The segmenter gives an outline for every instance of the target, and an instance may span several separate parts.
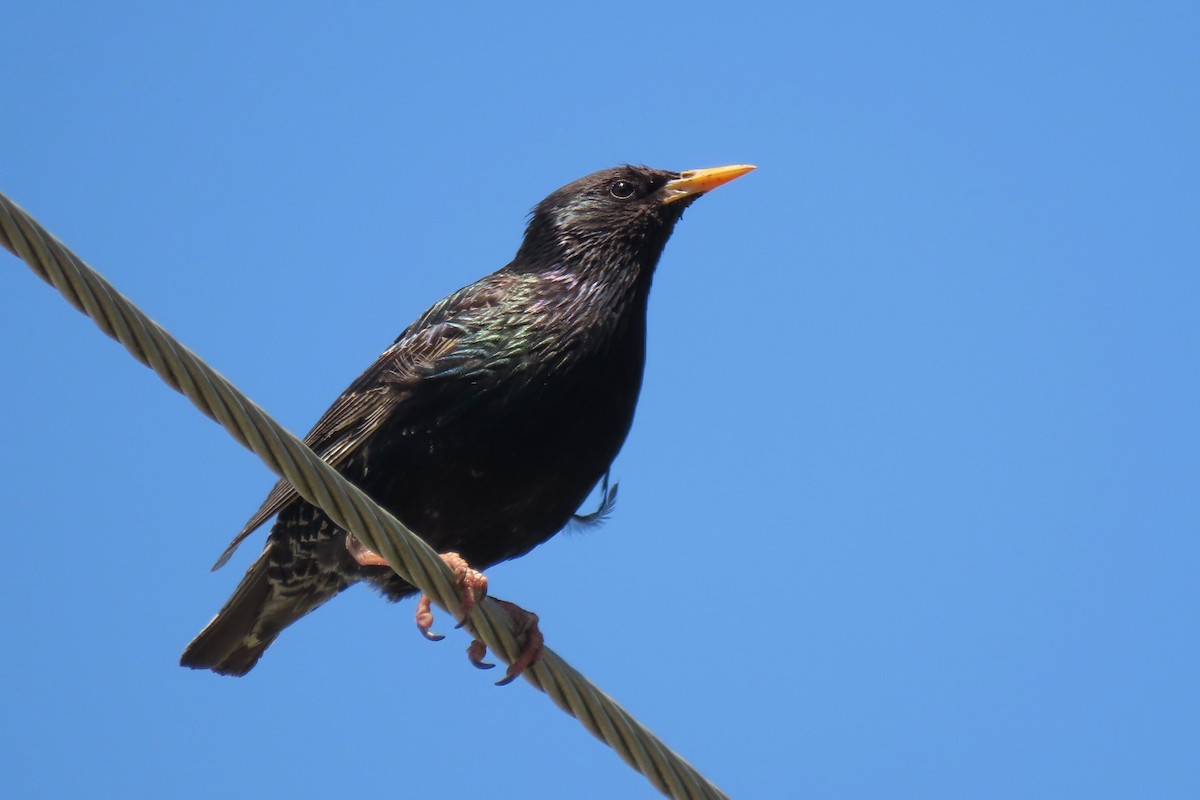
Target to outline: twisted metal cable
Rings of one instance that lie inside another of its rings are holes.
[[[105,333],[120,342],[135,357],[263,460],[279,476],[287,479],[304,499],[320,507],[338,524],[384,558],[398,574],[461,619],[461,607],[453,573],[432,548],[321,459],[226,380],[144,314],[108,282],[0,192],[0,244],[19,257]],[[675,800],[727,800],[726,796],[615,702],[547,647],[540,661],[522,675],[649,780],[657,789]],[[488,597],[469,613],[470,628],[509,664],[521,653],[508,616]]]

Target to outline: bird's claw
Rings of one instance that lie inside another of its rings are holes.
[[[424,637],[430,641],[439,641],[445,638],[443,635],[437,634],[430,631],[434,618],[431,600],[428,596],[422,595],[418,601],[415,616],[416,625]]]
[[[544,638],[539,629],[537,615],[509,602],[493,598],[516,624],[515,634],[519,640],[524,637],[521,651],[517,658],[508,668],[504,678],[497,682],[497,686],[507,685],[540,659],[544,650]],[[487,596],[487,577],[472,568],[456,553],[445,553],[440,556],[457,576],[456,584],[461,589],[461,619],[455,627],[460,629],[466,625],[468,615],[480,600]],[[431,599],[423,593],[418,601],[415,616],[417,626],[425,638],[431,641],[439,641],[445,637],[430,631],[434,618]],[[484,642],[476,637],[467,649],[468,658],[475,667],[481,669],[493,669],[495,664],[483,661],[487,653],[487,648]]]
[[[540,659],[544,651],[544,637],[540,630],[538,616],[510,602],[493,598],[516,624],[515,635],[519,641],[524,638],[518,658],[508,668],[504,678],[496,682],[497,687],[509,684]],[[483,642],[475,640],[467,652],[478,667],[487,648]]]
[[[483,661],[483,658],[486,656],[487,650],[485,643],[478,639],[474,639],[467,649],[468,658],[475,667],[482,670],[486,670],[494,668],[496,664]]]
[[[466,623],[467,617],[476,604],[487,595],[487,577],[482,573],[470,568],[469,564],[457,553],[449,552],[439,555],[456,576],[456,585],[460,588],[461,619],[454,629],[462,628]],[[434,618],[431,599],[426,595],[422,594],[418,601],[415,617],[417,627],[425,638],[431,641],[439,641],[446,638],[442,635],[430,631]]]

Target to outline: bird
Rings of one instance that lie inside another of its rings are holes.
[[[532,210],[517,254],[507,265],[437,302],[414,321],[333,403],[303,440],[309,447],[439,552],[460,578],[466,607],[487,589],[481,569],[524,555],[575,520],[588,522],[609,512],[616,490],[607,488],[610,468],[630,431],[643,378],[649,292],[659,257],[685,209],[701,195],[756,168],[746,164],[678,172],[624,164],[587,175],[551,193]],[[275,516],[264,548],[220,611],[183,651],[180,665],[236,677],[247,674],[284,629],[355,583],[365,582],[393,602],[420,593],[283,479],[272,490],[213,568],[222,567],[242,540]],[[601,511],[591,515],[576,513],[602,480]],[[541,633],[503,683],[537,659]],[[418,625],[429,638],[429,600],[418,602]],[[514,618],[527,613],[525,628],[536,628],[536,617],[514,606]]]

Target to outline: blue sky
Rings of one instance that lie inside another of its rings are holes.
[[[761,169],[692,206],[666,249],[651,298],[647,375],[634,429],[613,473],[622,486],[616,515],[602,530],[559,536],[525,559],[489,571],[493,592],[539,612],[549,643],[734,797],[945,798],[1182,798],[1200,795],[1197,570],[1200,560],[1199,323],[1200,13],[1192,3],[916,4],[911,6],[660,3],[511,7],[499,4],[103,4],[43,2],[6,11],[0,188],[292,430],[302,432],[400,330],[434,300],[504,264],[517,249],[527,209],[562,183],[622,161],[679,169],[749,161]],[[0,494],[8,514],[6,578],[0,584],[0,795],[15,797],[314,797],[395,793],[416,797],[654,797],[652,788],[524,682],[499,690],[463,658],[464,634],[429,645],[412,629],[411,611],[356,588],[286,632],[251,675],[238,681],[179,669],[178,652],[222,604],[260,545],[254,538],[222,573],[207,569],[273,483],[267,470],[5,254],[0,280],[7,457]]]

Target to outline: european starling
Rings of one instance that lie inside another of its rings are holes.
[[[678,173],[628,165],[597,172],[557,190],[535,207],[516,257],[507,266],[441,300],[416,320],[334,403],[304,439],[313,450],[440,552],[452,551],[479,569],[523,555],[564,527],[608,470],[629,432],[643,376],[647,301],[654,269],[682,211],[702,194],[753,169],[739,165]],[[415,589],[281,480],[216,565],[221,567],[242,539],[277,514],[264,549],[224,607],[183,652],[181,665],[229,675],[245,675],[284,628],[358,581],[366,581],[392,601],[417,593]]]

